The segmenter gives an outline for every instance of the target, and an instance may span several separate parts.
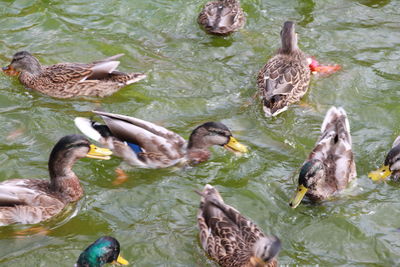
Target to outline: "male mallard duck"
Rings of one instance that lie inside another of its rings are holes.
[[[148,168],[164,168],[188,161],[189,164],[195,164],[200,163],[209,159],[210,155],[209,147],[215,145],[219,145],[231,150],[244,153],[247,152],[247,148],[236,140],[228,128],[223,124],[219,122],[208,122],[199,126],[192,132],[187,145],[185,140],[177,134],[163,127],[157,125],[150,122],[127,116],[98,111],[92,111],[102,117],[106,125],[102,125],[86,118],[79,117],[75,119],[76,126],[86,135],[96,141],[111,149],[115,155],[121,157],[127,162],[132,165]]]
[[[50,177],[50,181],[41,179],[13,179],[4,181],[0,183],[0,225],[6,225],[15,223],[32,224],[46,220],[58,214],[67,204],[79,200],[83,194],[83,190],[80,184],[79,179],[72,170],[73,164],[79,159],[85,157],[100,159],[109,159],[111,154],[111,150],[99,148],[91,144],[85,137],[78,135],[69,135],[60,139],[53,149],[50,155],[48,165]]]
[[[133,73],[127,74],[116,70],[120,62],[115,60],[124,54],[119,54],[105,59],[88,64],[78,63],[61,63],[49,66],[41,66],[38,60],[28,52],[22,51],[14,54],[12,61],[7,67],[3,67],[3,71],[7,74],[15,76],[19,74],[19,79],[22,84],[27,87],[53,97],[60,98],[68,98],[80,96],[95,96],[102,97],[110,95],[127,85],[139,81],[147,76],[140,73]]]
[[[213,260],[217,261],[222,267],[277,267],[277,262],[276,257],[280,251],[281,243],[277,237],[273,236],[265,236],[263,232],[252,222],[243,216],[235,209],[225,203],[217,190],[208,184],[204,187],[203,192],[197,192],[202,196],[199,211],[197,216],[198,226],[200,230],[200,240],[203,248]]]
[[[263,99],[263,109],[267,117],[274,116],[286,110],[289,105],[300,100],[300,99],[306,92],[308,88],[310,80],[310,59],[302,52],[298,46],[297,34],[295,32],[295,26],[294,22],[286,21],[283,26],[281,33],[281,40],[282,46],[260,71],[258,75],[257,82],[260,91],[259,93]]]
[[[219,0],[215,1],[208,2],[200,13],[198,17],[198,23],[203,26],[205,30],[209,33],[219,35],[227,35],[239,29],[244,26],[246,18],[238,0]]]
[[[300,203],[306,194],[313,201],[322,200],[328,198],[337,192],[344,189],[348,184],[356,175],[356,171],[352,148],[352,144],[350,132],[350,128],[346,112],[343,108],[332,107],[328,111],[321,127],[321,135],[315,147],[301,169],[299,176],[299,184],[295,196],[290,203],[291,208],[296,208]]]
[[[120,255],[120,244],[114,237],[105,236],[98,239],[88,247],[81,253],[75,266],[76,267],[100,267],[107,263],[116,264],[128,265],[130,263]]]
[[[373,180],[376,181],[380,180],[384,180],[391,175],[392,179],[395,180],[399,180],[400,176],[400,136],[398,136],[395,140],[393,144],[391,149],[387,155],[384,162],[384,166],[383,166],[377,170],[376,171],[370,172],[368,176]]]

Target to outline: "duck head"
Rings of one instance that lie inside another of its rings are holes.
[[[291,21],[288,21],[284,22],[283,27],[280,34],[281,38],[281,47],[280,52],[285,54],[289,54],[297,50],[298,50],[298,44],[297,35],[295,31],[295,23]]]
[[[393,147],[389,152],[386,157],[383,166],[377,170],[369,173],[368,176],[370,178],[374,181],[384,180],[391,175],[394,171],[398,171],[400,170],[400,139],[398,138],[397,138]]]
[[[299,184],[296,190],[295,195],[292,199],[289,205],[293,208],[295,208],[299,205],[306,194],[310,189],[315,189],[319,181],[321,181],[325,175],[325,170],[322,161],[318,160],[308,160],[302,167],[299,176],[298,182]]]
[[[38,60],[32,55],[29,52],[25,51],[21,51],[14,54],[11,63],[7,66],[2,68],[3,72],[4,72],[8,75],[12,76],[16,76],[20,74],[22,72],[27,72],[33,75],[39,74],[41,71],[41,66]]]
[[[245,153],[249,151],[246,146],[238,142],[232,135],[230,131],[227,126],[222,123],[218,122],[208,122],[201,125],[194,129],[189,139],[188,149],[198,149],[202,150],[214,145],[222,146],[227,149],[234,152],[238,152]]]
[[[102,266],[107,263],[127,265],[130,263],[120,256],[120,245],[118,241],[112,237],[106,236],[98,239],[81,253],[75,266],[76,267],[98,267]]]
[[[81,135],[67,135],[60,139],[54,147],[50,154],[48,166],[49,165],[50,178],[54,179],[58,177],[69,176],[73,165],[78,159],[86,157],[90,158],[108,160],[112,152],[108,149],[104,148],[100,148],[90,143],[88,139]]]
[[[268,264],[274,260],[278,254],[281,248],[281,242],[278,237],[274,236],[267,236],[269,237],[264,237],[260,239],[254,244],[253,251],[254,255],[250,259],[250,266],[255,267],[263,267],[268,266]]]

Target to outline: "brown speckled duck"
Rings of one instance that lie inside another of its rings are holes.
[[[19,80],[24,86],[50,96],[58,98],[65,98],[89,96],[104,97],[112,94],[125,86],[145,78],[146,75],[139,73],[124,73],[116,70],[119,64],[116,60],[124,54],[121,54],[88,64],[80,63],[61,63],[49,66],[42,66],[36,58],[28,52],[22,51],[14,54],[12,61],[8,66],[2,68],[5,73],[12,76],[19,76]]]
[[[217,1],[212,1],[207,3],[201,12],[198,17],[198,23],[203,26],[205,30],[209,33],[219,35],[227,35],[239,29],[244,26],[246,18],[238,0],[219,0]]]
[[[310,59],[302,52],[298,46],[297,34],[295,32],[295,26],[294,22],[286,21],[283,26],[281,33],[281,47],[277,52],[259,72],[257,82],[259,89],[259,94],[263,100],[263,109],[267,117],[274,116],[286,110],[289,105],[300,100],[300,99],[307,91],[310,80]]]
[[[69,135],[60,139],[53,149],[50,155],[48,164],[50,177],[50,181],[42,179],[13,179],[4,181],[0,183],[0,225],[5,225],[17,223],[26,224],[34,224],[48,219],[60,213],[65,206],[70,203],[79,200],[83,195],[83,190],[80,184],[79,179],[72,170],[73,164],[79,159],[85,157],[100,159],[109,159],[111,154],[111,150],[99,148],[93,145],[84,137],[80,135]]]
[[[345,110],[341,108],[332,107],[327,113],[321,127],[321,135],[315,147],[302,167],[299,176],[299,183],[294,197],[290,203],[291,208],[296,208],[300,203],[305,195],[312,201],[317,201],[326,199],[332,196],[338,192],[346,188],[349,182],[356,177],[356,170],[352,148],[352,141],[350,133],[350,127]]]
[[[207,184],[202,192],[197,192],[202,196],[199,211],[197,216],[198,226],[200,230],[200,240],[203,248],[214,261],[218,262],[221,267],[277,267],[277,256],[281,247],[281,242],[276,236],[265,236],[263,232],[252,222],[243,216],[235,209],[225,203],[217,190],[212,186]]]
[[[192,165],[200,163],[209,159],[210,155],[209,147],[215,145],[223,146],[227,149],[237,152],[247,152],[247,148],[236,140],[228,128],[223,124],[219,122],[207,122],[197,127],[192,133],[187,144],[185,140],[179,135],[165,128],[150,122],[127,116],[98,111],[92,111],[102,117],[106,125],[102,125],[86,118],[79,117],[75,119],[75,124],[85,135],[94,140],[111,149],[115,155],[121,157],[128,163],[135,166],[146,168],[164,168],[180,164],[188,164]]]

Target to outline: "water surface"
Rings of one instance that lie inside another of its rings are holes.
[[[62,62],[88,62],[124,52],[120,68],[124,71],[144,71],[149,77],[103,100],[58,100],[27,90],[15,79],[0,74],[0,180],[15,178],[47,178],[47,161],[50,150],[57,140],[64,135],[78,132],[72,123],[75,116],[90,116],[90,110],[100,107],[107,111],[129,115],[159,123],[187,138],[193,128],[206,121],[221,121],[230,127],[238,139],[249,146],[251,151],[247,156],[238,158],[220,148],[214,148],[211,161],[186,170],[130,170],[128,182],[113,186],[114,169],[121,164],[117,157],[107,162],[83,159],[73,168],[81,179],[86,195],[77,205],[58,218],[38,225],[47,229],[43,234],[26,234],[15,236],[27,227],[13,226],[0,228],[0,266],[72,266],[83,249],[101,235],[113,235],[122,244],[122,255],[136,266],[216,266],[205,255],[198,242],[196,220],[199,197],[193,191],[209,183],[217,187],[227,203],[231,204],[269,233],[279,236],[284,244],[278,260],[284,265],[355,266],[391,266],[400,264],[400,221],[399,185],[395,183],[376,184],[367,179],[366,173],[381,164],[395,137],[400,134],[399,78],[400,46],[400,2],[387,0],[331,1],[293,0],[241,1],[248,18],[245,28],[229,37],[207,36],[196,24],[197,15],[205,1],[164,0],[98,1],[70,1],[9,0],[0,2],[0,60],[4,66],[16,51],[27,50],[35,54],[44,65]],[[357,165],[358,179],[341,197],[318,205],[302,204],[294,211],[288,205],[300,167],[317,140],[324,115],[331,105],[344,106],[349,116]],[[296,21],[301,48],[324,63],[341,63],[343,70],[329,77],[313,77],[309,92],[302,101],[274,119],[265,119],[259,103],[248,104],[255,92],[255,79],[258,71],[279,46],[279,34],[282,23],[288,19]]]

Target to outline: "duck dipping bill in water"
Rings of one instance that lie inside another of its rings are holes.
[[[54,216],[61,212],[67,204],[78,201],[83,195],[83,190],[80,184],[79,179],[72,170],[72,167],[77,160],[84,157],[108,160],[112,153],[109,149],[99,148],[90,143],[86,138],[80,135],[69,135],[60,139],[54,147],[49,158],[48,164],[50,180],[40,179],[13,179],[4,181],[0,183],[0,225],[6,225],[15,223],[28,224],[38,223]]]
[[[307,91],[310,80],[310,59],[299,49],[298,44],[297,35],[295,31],[295,23],[291,21],[286,21],[281,31],[281,47],[273,57],[267,62],[259,72],[257,80],[257,84],[259,88],[259,95],[262,97],[263,109],[267,117],[275,116],[287,109],[289,105],[300,100],[300,99]]]
[[[211,154],[208,148],[214,145],[218,145],[234,152],[247,153],[247,147],[238,142],[232,135],[229,129],[223,124],[219,122],[208,122],[201,125],[194,129],[189,139],[188,143],[179,135],[165,128],[150,122],[128,116],[98,111],[92,111],[96,114],[101,116],[105,123],[105,125],[80,117],[75,118],[75,124],[80,130],[83,133],[92,139],[111,149],[115,155],[121,157],[128,163],[135,166],[147,168],[164,168],[173,166],[179,163],[197,164],[202,162],[208,160]]]
[[[207,183],[202,192],[196,192],[201,195],[201,199],[200,206],[197,217],[198,226],[200,230],[200,241],[203,248],[211,258],[217,262],[223,267],[278,267],[277,256],[281,248],[281,241],[275,236],[267,236],[252,222],[243,216],[235,209],[225,203],[217,190]]]
[[[211,34],[222,35],[227,35],[233,32],[238,30],[244,26],[246,20],[245,15],[240,5],[239,0],[219,0],[208,2],[203,8],[198,17],[198,23],[204,27],[205,31]]]
[[[321,129],[321,135],[315,147],[302,167],[300,171],[297,190],[289,205],[295,209],[300,203],[305,195],[313,201],[323,200],[330,197],[341,190],[345,189],[350,181],[356,176],[356,171],[352,147],[352,142],[350,132],[350,128],[346,112],[343,108],[332,107],[328,111],[322,124]]]
[[[98,239],[88,247],[81,253],[75,266],[76,267],[100,267],[107,263],[124,265],[128,265],[130,263],[120,255],[120,246],[119,242],[114,238],[109,236],[105,236]]]
[[[116,60],[124,54],[119,54],[102,60],[87,64],[81,63],[61,63],[49,66],[42,66],[36,58],[28,52],[22,51],[14,54],[11,63],[7,66],[2,68],[3,72],[11,76],[19,76],[20,83],[29,88],[52,97],[61,98],[65,98],[89,96],[104,97],[112,94],[125,86],[143,79],[147,76],[141,73],[124,73],[116,70],[120,62]]]
[[[369,173],[368,176],[370,178],[374,181],[384,180],[388,177],[391,176],[392,179],[396,181],[400,179],[400,136],[398,136],[395,140],[390,151],[389,152],[386,156],[383,166],[377,170]]]

